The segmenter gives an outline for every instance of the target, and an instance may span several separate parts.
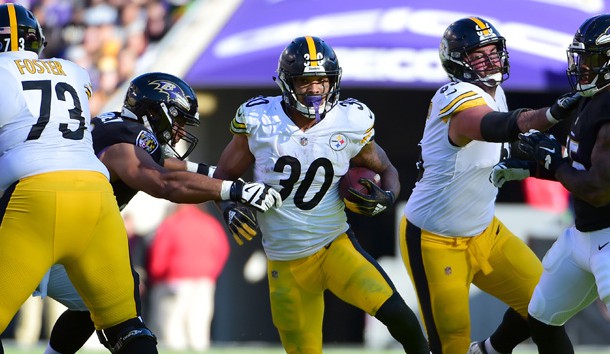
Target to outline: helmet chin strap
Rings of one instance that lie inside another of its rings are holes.
[[[313,107],[315,111],[315,117],[316,123],[320,122],[321,120],[320,112],[319,111],[320,105],[323,99],[323,95],[310,95],[304,97],[304,101],[308,107]]]

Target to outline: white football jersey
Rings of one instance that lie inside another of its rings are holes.
[[[0,81],[3,87],[0,99],[0,190],[4,190],[14,182],[24,177],[59,170],[90,170],[102,172],[108,177],[108,172],[104,165],[97,159],[93,151],[90,127],[90,112],[88,98],[92,92],[88,73],[82,68],[69,61],[55,58],[49,59],[39,59],[35,53],[26,51],[0,53]]]
[[[305,132],[298,128],[282,109],[280,96],[253,98],[241,106],[232,122],[231,131],[235,134],[247,134],[250,151],[255,156],[254,175],[255,181],[266,183],[281,193],[283,200],[283,207],[258,214],[258,218],[263,236],[263,245],[268,257],[273,260],[293,260],[313,254],[347,230],[348,226],[343,202],[338,193],[338,181],[348,170],[350,161],[374,136],[374,115],[367,106],[354,99],[341,100],[321,121]]]
[[[415,186],[404,210],[407,219],[416,226],[436,234],[448,236],[474,236],[480,234],[490,223],[494,214],[494,206],[497,190],[489,180],[491,169],[500,159],[502,144],[479,141],[473,141],[462,147],[454,146],[449,140],[449,124],[453,115],[465,109],[481,105],[487,105],[495,111],[506,112],[507,108],[505,95],[501,87],[497,87],[495,99],[474,84],[463,82],[452,82],[441,87],[432,98],[422,139],[420,142],[425,173]]]

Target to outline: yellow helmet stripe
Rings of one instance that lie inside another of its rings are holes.
[[[18,31],[16,13],[14,6],[14,4],[10,3],[7,6],[10,26],[11,46],[11,51],[18,51]]]
[[[309,52],[310,58],[310,66],[316,66],[318,65],[317,58],[317,52],[314,40],[311,36],[306,36],[305,38],[308,45]]]
[[[471,17],[470,19],[477,24],[478,27],[482,30],[482,34],[485,35],[489,35],[490,33],[489,27],[478,18],[476,17]]]

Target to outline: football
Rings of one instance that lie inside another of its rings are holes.
[[[347,172],[340,180],[339,185],[339,191],[340,197],[348,200],[352,200],[352,196],[349,192],[349,188],[353,188],[363,194],[369,194],[370,192],[366,186],[359,183],[360,178],[364,178],[372,180],[376,185],[381,186],[381,178],[379,174],[367,168],[361,167],[351,167]]]

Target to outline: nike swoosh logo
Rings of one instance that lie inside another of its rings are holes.
[[[555,148],[551,149],[550,149],[546,147],[540,147],[540,149],[544,150],[552,154],[556,153],[555,152]]]
[[[606,242],[606,243],[602,245],[598,245],[598,250],[601,250],[610,243],[610,242]]]

